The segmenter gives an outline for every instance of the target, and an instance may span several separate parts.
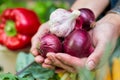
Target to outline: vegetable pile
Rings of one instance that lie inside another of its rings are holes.
[[[56,9],[55,11],[51,13],[49,21],[50,30],[48,34],[43,35],[43,36],[40,40],[40,46],[38,48],[39,53],[40,53],[44,58],[48,51],[49,52],[55,52],[55,53],[59,52],[63,52],[71,55],[74,56],[81,58],[82,57],[87,57],[93,52],[94,48],[93,48],[91,39],[89,34],[88,33],[88,32],[91,28],[91,26],[89,26],[95,22],[95,17],[93,13],[90,9],[84,8],[82,8],[78,10],[67,10],[63,9],[59,8],[61,9]]]

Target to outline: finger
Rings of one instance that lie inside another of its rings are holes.
[[[48,57],[44,60],[45,65],[46,64],[50,64],[48,65],[52,64],[52,60],[54,62],[52,58]],[[60,72],[65,70],[59,67],[55,67],[55,72]],[[49,54],[48,55],[49,57]]]
[[[30,50],[31,53],[35,56],[39,55],[38,50],[37,52],[37,48],[39,40],[37,36],[36,35],[32,38],[31,42],[32,46]]]
[[[54,69],[55,69],[55,66],[43,63],[42,66],[43,68]]]
[[[57,60],[58,59],[65,64],[70,66],[78,68],[77,67],[78,65],[79,68],[83,68],[85,65],[86,58],[78,58],[67,54],[59,53],[57,54],[56,55]]]
[[[36,36],[38,36],[40,38],[45,34],[49,32],[49,27],[48,22],[46,23],[41,25],[39,29],[36,34]]]
[[[51,58],[52,64],[56,66],[64,69],[69,72],[76,72],[76,70],[74,68],[63,63],[54,56],[57,54],[53,53],[49,53],[48,52],[47,57],[49,57],[50,60]]]
[[[52,64],[51,60],[48,58],[47,57],[44,61],[45,64],[50,64],[48,65]]]
[[[107,52],[106,53],[107,47],[110,47],[108,46],[107,45],[105,42],[100,41],[97,45],[95,49],[92,54],[88,57],[86,64],[86,66],[88,70],[92,70],[99,67],[100,66],[106,61],[107,58],[108,60],[109,55],[109,51]]]
[[[43,57],[39,55],[40,56],[36,56],[35,59],[36,62],[41,64],[42,63],[44,62],[44,58]]]
[[[31,52],[33,56],[38,56],[39,54],[36,48],[33,48],[29,51]]]

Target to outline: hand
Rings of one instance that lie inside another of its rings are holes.
[[[45,34],[49,32],[49,28],[48,23],[43,23],[45,24],[42,24],[37,32],[33,37],[31,41],[32,45],[31,50],[30,48],[31,53],[35,56],[35,61],[39,63],[43,63],[44,62],[44,58],[41,56],[40,55],[37,50],[38,45],[39,43],[39,39]]]
[[[119,21],[116,15],[112,14],[109,14],[107,15],[96,23],[96,27],[89,32],[91,37],[93,40],[93,45],[95,48],[94,52],[87,58],[77,58],[64,53],[56,53],[58,54],[52,53],[48,53],[47,56],[48,57],[45,62],[44,65],[44,67],[48,68],[46,67],[53,68],[55,66],[60,67],[70,72],[76,72],[80,70],[78,69],[85,67],[86,65],[87,69],[91,70],[96,69],[100,67],[106,62],[113,51],[116,45],[117,40],[119,36],[119,26],[118,21]],[[120,20],[120,17],[119,18]]]

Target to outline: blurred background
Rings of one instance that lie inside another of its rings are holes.
[[[0,0],[0,14],[7,8],[22,7],[30,9],[36,12],[41,21],[44,22],[48,20],[49,16],[49,14],[57,8],[62,8],[69,9],[70,5],[72,4],[74,0],[6,0],[8,1],[4,0]]]

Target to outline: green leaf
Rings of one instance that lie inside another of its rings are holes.
[[[20,78],[16,76],[11,73],[1,73],[0,76],[0,80],[29,80],[26,78]]]
[[[33,79],[40,80],[50,80],[48,79],[53,78],[54,74],[55,74],[53,70],[46,69],[41,66],[41,65],[34,62],[33,64],[20,74],[18,76],[22,78],[28,78],[30,80],[35,80]],[[21,52],[18,54],[17,61],[17,67],[16,65],[17,69],[18,72],[32,62],[33,62],[34,58],[31,54],[27,54],[23,52]]]
[[[32,54],[28,53],[20,52],[17,57],[16,64],[16,70],[17,72],[21,70],[33,61],[34,61],[34,56]]]

